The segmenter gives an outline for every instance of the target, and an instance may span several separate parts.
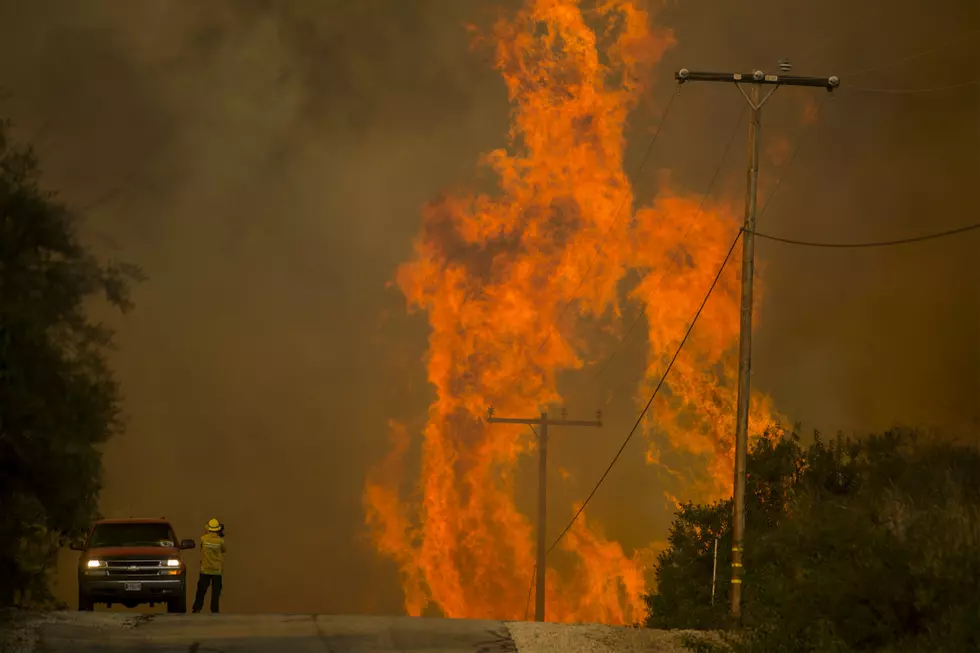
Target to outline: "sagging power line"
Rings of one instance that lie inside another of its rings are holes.
[[[919,236],[890,240],[844,243],[810,241],[791,239],[758,232],[754,232],[755,236],[764,239],[792,245],[822,248],[870,248],[902,245],[957,235],[975,230],[980,229],[980,222],[961,227]]]
[[[946,50],[970,39],[980,33],[980,29],[972,29],[959,35],[949,40],[938,46],[894,59],[887,62],[870,67],[851,71],[844,71],[841,76],[854,77],[859,76],[893,67],[897,65]]]
[[[848,87],[847,90],[852,91],[870,93],[893,94],[917,94],[939,92],[980,85],[980,80],[973,80],[941,86],[911,89],[894,89],[863,87]]]
[[[568,524],[547,550],[546,555],[551,553],[561,541],[581,515],[618,460],[639,427],[662,387],[668,375],[690,335],[721,276],[742,232],[741,228],[734,239],[697,311],[649,399],[623,443],[592,490]]]

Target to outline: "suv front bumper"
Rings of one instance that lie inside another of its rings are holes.
[[[185,574],[164,577],[156,576],[140,576],[117,578],[87,576],[80,573],[79,580],[79,592],[94,602],[112,602],[116,603],[135,602],[165,602],[186,596]]]

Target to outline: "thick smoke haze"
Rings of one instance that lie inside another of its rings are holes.
[[[212,515],[228,524],[227,612],[401,612],[402,598],[395,567],[377,555],[365,533],[362,494],[365,474],[388,450],[389,419],[418,434],[433,395],[425,380],[426,321],[407,313],[402,295],[389,285],[398,264],[410,258],[423,204],[447,189],[487,182],[477,165],[481,154],[506,144],[509,111],[504,84],[464,29],[521,3],[483,0],[247,1],[0,0],[0,86],[7,91],[0,110],[40,154],[46,184],[86,215],[85,237],[101,254],[138,263],[149,277],[133,291],[137,309],[124,319],[106,316],[119,329],[113,362],[124,392],[127,431],[107,446],[102,511],[108,516],[168,516],[182,537],[195,537]],[[980,5],[973,0],[691,2],[668,2],[654,20],[675,30],[676,44],[657,68],[652,90],[633,114],[625,166],[633,175],[672,92],[674,69],[752,69],[789,57],[800,75],[840,75],[845,87],[831,97],[819,90],[781,88],[764,108],[760,204],[780,185],[758,228],[765,233],[809,240],[846,241],[900,238],[967,224],[980,214],[974,187],[980,171],[980,85],[927,93],[886,93],[855,89],[921,89],[980,79]],[[757,243],[762,278],[752,384],[773,397],[780,412],[807,428],[862,433],[899,423],[929,427],[958,438],[980,431],[980,240],[976,233],[909,246],[860,250],[803,249],[766,241]],[[592,367],[562,379],[570,417],[588,418],[601,405],[607,420],[602,432],[562,432],[553,445],[552,533],[564,527],[572,502],[584,498],[633,423],[644,348],[641,326],[594,382]],[[633,176],[638,203],[647,203],[667,173],[674,188],[704,193],[745,106],[737,90],[726,85],[685,85],[642,172]],[[664,538],[671,512],[666,471],[644,464],[642,444],[634,443],[589,510],[627,550]],[[714,188],[714,200],[740,205],[743,196],[746,126],[743,118]],[[529,460],[519,486],[519,505],[532,515],[533,466]],[[74,554],[65,556],[58,594],[67,600],[74,594]],[[939,46],[941,50],[856,76]]]

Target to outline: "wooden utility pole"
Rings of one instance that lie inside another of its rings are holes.
[[[779,61],[780,74],[771,74],[758,70],[747,73],[694,72],[684,68],[674,73],[678,84],[693,81],[734,83],[749,104],[751,111],[748,144],[747,190],[742,238],[743,242],[741,284],[739,358],[735,447],[734,497],[731,594],[731,615],[736,621],[741,619],[741,589],[743,574],[743,554],[745,519],[745,487],[750,387],[751,348],[754,260],[754,237],[756,217],[759,147],[759,136],[762,106],[779,86],[799,86],[823,88],[831,92],[840,85],[839,77],[804,77],[787,75],[791,68],[789,61]],[[762,86],[772,87],[765,96],[761,98]],[[749,84],[749,93],[742,87]]]
[[[537,431],[539,455],[538,508],[537,549],[535,579],[535,621],[542,622],[545,618],[545,564],[547,551],[546,528],[547,502],[547,450],[549,426],[602,427],[601,411],[596,412],[596,421],[567,420],[563,409],[561,420],[550,419],[547,412],[542,412],[538,418],[502,418],[493,416],[493,409],[489,408],[487,422],[492,423],[520,424],[540,427]]]

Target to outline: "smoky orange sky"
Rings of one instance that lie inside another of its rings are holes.
[[[406,513],[426,495],[419,476],[422,433],[447,428],[446,415],[489,398],[507,412],[532,413],[550,385],[574,419],[604,410],[603,430],[570,429],[552,432],[549,533],[557,534],[606,466],[636,417],[652,337],[661,356],[701,297],[739,219],[743,198],[746,128],[743,120],[686,250],[696,274],[665,275],[660,322],[640,324],[597,379],[592,378],[643,305],[624,293],[664,258],[651,248],[686,226],[684,208],[699,201],[745,106],[737,90],[720,84],[684,87],[642,172],[635,171],[672,93],[674,69],[750,69],[791,57],[799,74],[839,74],[845,87],[831,98],[821,91],[782,88],[764,108],[760,202],[786,170],[760,231],[813,240],[891,239],[961,225],[978,215],[973,183],[980,171],[980,86],[913,95],[848,91],[847,84],[870,88],[925,88],[980,78],[979,36],[953,43],[954,37],[980,28],[980,6],[968,0],[624,3],[650,11],[623,57],[643,60],[631,92],[581,109],[609,117],[612,142],[621,110],[623,147],[604,148],[603,168],[575,179],[609,192],[578,224],[607,224],[618,196],[607,188],[626,173],[634,199],[635,232],[614,232],[604,263],[622,245],[623,258],[597,270],[594,301],[623,275],[617,303],[623,317],[570,318],[573,357],[553,367],[543,387],[514,367],[521,396],[484,396],[494,386],[485,377],[453,394],[432,383],[430,333],[440,333],[433,311],[406,309],[430,287],[410,281],[440,198],[509,197],[483,161],[493,150],[518,155],[512,140],[521,105],[493,47],[473,47],[472,24],[484,35],[526,5],[522,0],[369,0],[362,2],[3,0],[0,4],[0,85],[8,91],[1,111],[39,151],[47,184],[86,215],[85,236],[101,254],[138,262],[150,277],[133,292],[137,310],[120,320],[113,361],[124,393],[128,430],[106,448],[104,514],[169,516],[182,536],[194,536],[212,515],[229,525],[227,612],[404,612],[403,579],[423,571],[380,553],[365,524],[364,483],[391,452],[392,431],[404,433],[406,458],[383,480],[401,479]],[[974,435],[980,427],[980,242],[972,235],[882,250],[812,250],[759,241],[760,283],[752,383],[786,419],[814,428],[862,433],[900,423]],[[573,534],[580,552],[556,551],[556,586],[578,592],[600,568],[643,572],[644,548],[664,538],[673,506],[666,496],[701,498],[709,489],[714,452],[678,450],[663,410],[649,432],[632,443],[586,512],[590,529]],[[518,430],[503,426],[473,434],[474,442],[515,443],[512,506],[513,541],[490,538],[508,571],[481,604],[472,580],[424,590],[425,614],[523,614],[511,596],[530,581],[535,460]],[[734,334],[734,287],[720,291],[694,351],[711,354]],[[540,250],[573,273],[600,237],[583,227],[579,241]],[[624,617],[599,606],[577,613],[556,608],[561,617],[613,621]],[[523,351],[515,362],[543,365],[524,335],[500,328]],[[532,305],[544,335],[563,304]],[[66,554],[58,594],[71,601],[73,554]],[[939,46],[943,50],[858,76],[848,75]],[[473,328],[489,329],[501,303],[488,304]],[[605,64],[618,56],[600,38],[597,54]],[[788,169],[801,132],[808,139]],[[592,122],[572,143],[595,135]],[[450,494],[472,492],[453,480]],[[481,287],[508,286],[495,276]],[[491,338],[486,351],[507,349]]]

